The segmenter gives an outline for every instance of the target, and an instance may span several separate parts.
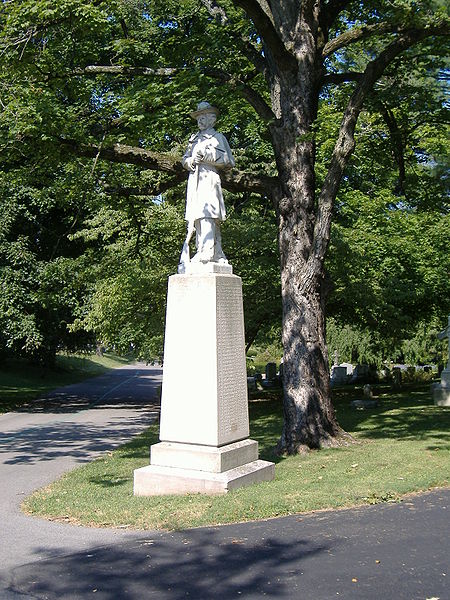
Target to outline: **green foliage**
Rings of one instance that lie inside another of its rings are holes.
[[[410,365],[445,364],[447,360],[448,350],[447,345],[437,339],[437,334],[440,330],[441,326],[436,319],[431,322],[419,322],[414,328],[403,332],[403,338],[397,340],[388,336],[381,337],[376,331],[348,324],[341,324],[335,317],[330,317],[327,321],[327,340],[330,364],[333,364],[334,352],[338,352],[339,362],[346,362],[372,364],[380,367],[391,362],[403,362]],[[424,371],[416,371],[416,376],[408,380],[413,381],[429,380],[429,376],[422,377]]]
[[[70,328],[74,330],[86,329],[94,332],[103,343],[114,348],[120,353],[134,352],[140,359],[149,360],[161,357],[167,278],[174,270],[184,234],[184,224],[176,210],[167,203],[158,203],[139,206],[125,203],[113,209],[103,207],[85,223],[85,227],[74,236],[96,246],[102,240],[101,249],[88,252],[89,260],[84,259],[83,276],[90,290],[86,304],[79,308],[78,317]]]
[[[379,194],[376,198],[350,191],[346,196],[346,203],[341,212],[342,220],[337,219],[333,232],[331,256],[329,267],[335,286],[330,302],[333,312],[345,321],[351,313],[350,305],[356,314],[351,317],[361,324],[379,332],[381,336],[395,340],[416,323],[440,313],[446,314],[450,308],[448,279],[445,275],[450,266],[446,240],[450,234],[450,217],[446,216],[392,208],[392,196]]]
[[[360,118],[358,126],[358,144],[347,171],[336,202],[327,267],[333,287],[328,299],[327,312],[329,316],[328,335],[332,349],[338,348],[342,359],[380,363],[384,360],[406,360],[410,363],[436,361],[436,340],[432,341],[434,333],[450,311],[450,289],[447,274],[450,266],[447,240],[450,234],[450,224],[444,171],[448,160],[442,98],[443,87],[438,75],[442,62],[438,58],[416,54],[396,63],[396,68],[381,82]],[[337,94],[322,107],[319,134],[319,157],[323,162],[330,151],[330,139],[335,135],[336,125],[332,118],[339,106],[340,98]],[[391,107],[388,116],[385,107]]]
[[[329,360],[332,365],[334,358],[334,354],[337,350],[340,362],[349,362],[380,365],[385,358],[382,351],[384,350],[381,339],[377,338],[376,334],[368,329],[363,329],[353,325],[339,325],[335,318],[331,317],[327,320],[327,343],[329,350]],[[397,349],[392,349],[394,353]]]
[[[109,188],[144,187],[156,188],[166,176],[132,166],[74,157],[64,149],[61,138],[108,146],[118,142],[180,155],[194,124],[187,114],[196,100],[207,99],[222,108],[220,128],[228,137],[240,169],[260,173],[277,173],[266,125],[241,98],[242,82],[249,82],[269,102],[265,81],[238,48],[242,35],[261,48],[261,41],[248,18],[228,0],[223,3],[234,25],[222,26],[195,0],[147,2],[143,0],[26,0],[1,4],[0,17],[0,268],[0,351],[51,362],[58,347],[78,348],[101,340],[124,352],[131,349],[147,360],[161,355],[167,275],[175,272],[184,231],[183,213],[184,187],[179,187],[159,198],[106,193]],[[444,126],[446,47],[431,39],[404,53],[390,67],[367,103],[357,128],[357,147],[337,199],[327,268],[333,288],[328,300],[330,344],[346,356],[356,352],[359,360],[375,361],[400,353],[415,360],[427,360],[434,351],[417,332],[434,328],[450,311],[448,273],[447,138]],[[277,239],[277,215],[265,196],[227,195],[230,218],[224,226],[224,248],[237,273],[243,277],[247,343],[272,344],[271,330],[281,326]],[[333,34],[382,21],[412,27],[438,21],[446,9],[441,1],[415,1],[351,3],[336,22]],[[318,187],[322,183],[336,138],[342,112],[353,84],[324,88],[315,130],[305,134],[305,139],[315,139],[317,148],[316,176]],[[361,70],[389,38],[389,34],[362,40],[342,49],[326,62],[335,73]],[[89,65],[116,65],[125,67],[176,68],[165,76],[87,74],[82,70]],[[219,69],[236,77],[219,82],[208,74]]]
[[[72,319],[73,310],[77,307],[83,294],[83,289],[74,283],[74,257],[77,253],[77,246],[68,242],[67,235],[78,215],[73,214],[70,196],[63,203],[59,194],[62,181],[60,172],[51,182],[38,165],[32,172],[26,169],[10,169],[6,166],[0,174],[0,196],[2,209],[0,219],[0,282],[2,289],[0,304],[0,354],[12,354],[28,357],[37,362],[52,364],[58,348],[63,346],[69,349],[84,347],[93,341],[85,334],[69,335],[66,326]],[[79,215],[82,205],[77,210]]]
[[[223,226],[224,248],[227,256],[233,266],[234,271],[242,278],[243,288],[245,324],[247,345],[251,345],[257,337],[266,337],[265,342],[269,342],[266,335],[281,318],[279,259],[277,245],[277,229],[275,212],[271,206],[266,205],[261,206],[261,201],[251,197],[241,197],[233,198],[228,195],[227,200],[231,205],[229,217]]]
[[[448,343],[437,340],[437,333],[442,330],[444,324],[435,318],[431,323],[419,322],[415,330],[409,338],[403,341],[401,349],[406,363],[413,365],[416,364],[424,364],[431,363],[445,365],[448,359]]]

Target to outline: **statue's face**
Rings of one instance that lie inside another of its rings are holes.
[[[198,126],[200,131],[202,131],[211,127],[215,124],[216,120],[216,115],[213,113],[204,113],[200,115],[199,115],[197,119]]]

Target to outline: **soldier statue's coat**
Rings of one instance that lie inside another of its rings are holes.
[[[224,221],[226,214],[220,180],[219,170],[233,167],[235,164],[230,147],[224,135],[210,127],[204,131],[200,131],[191,136],[187,149],[182,161],[183,166],[190,171],[187,188],[186,207],[185,219],[191,224],[197,219],[208,218]],[[200,151],[203,156],[201,163],[195,166],[193,171],[191,158]]]

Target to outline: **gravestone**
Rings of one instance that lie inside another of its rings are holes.
[[[363,399],[357,399],[351,402],[352,407],[360,409],[375,408],[379,406],[378,400],[373,398],[373,392],[370,384],[365,384],[363,388]]]
[[[347,368],[344,366],[332,366],[331,380],[330,381],[332,386],[344,384],[348,382],[347,372]]]
[[[280,386],[281,382],[280,376],[277,373],[277,368],[276,363],[272,362],[266,363],[265,372],[265,378],[261,382],[262,387],[266,389],[271,388],[275,388]]]
[[[274,362],[270,362],[266,364],[265,371],[266,380],[271,381],[275,380],[277,377],[277,368],[275,363]]]
[[[257,378],[254,376],[247,376],[247,387],[248,391],[256,391],[257,389]]]
[[[354,369],[351,380],[351,383],[363,383],[367,381],[369,377],[369,366],[366,364],[357,364]]]
[[[400,388],[402,383],[402,370],[398,367],[394,367],[392,371],[392,372],[393,387],[396,389]]]
[[[447,365],[441,373],[441,378],[440,382],[433,383],[431,387],[434,403],[437,406],[450,406],[450,314],[448,317],[448,325],[443,331],[438,334],[438,339],[443,340],[447,339],[448,343],[448,356]]]

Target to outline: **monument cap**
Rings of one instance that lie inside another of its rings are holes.
[[[190,113],[190,115],[193,119],[197,119],[201,114],[213,113],[217,116],[219,112],[218,108],[205,101],[203,101],[197,104],[197,110]]]

